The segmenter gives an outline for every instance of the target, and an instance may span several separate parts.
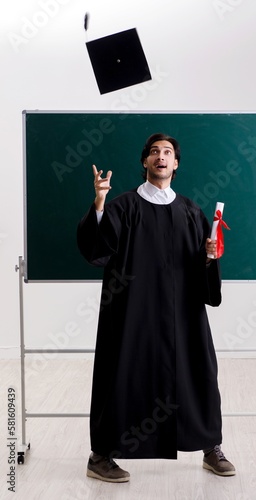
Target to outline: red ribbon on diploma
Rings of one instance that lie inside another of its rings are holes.
[[[222,214],[220,210],[217,210],[213,220],[216,221],[218,221],[216,233],[217,247],[217,258],[219,258],[223,255],[224,251],[224,237],[222,229],[222,226],[227,229],[230,230],[230,229],[227,224],[226,224],[222,218]]]

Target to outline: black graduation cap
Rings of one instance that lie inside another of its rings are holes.
[[[101,94],[110,92],[133,85],[147,81],[152,79],[146,58],[136,29],[135,28],[100,38],[86,43],[87,49],[99,89]]]

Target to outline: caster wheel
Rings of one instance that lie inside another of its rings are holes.
[[[18,464],[24,464],[24,456],[23,455],[19,455],[17,459]]]

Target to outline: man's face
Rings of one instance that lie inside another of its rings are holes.
[[[152,144],[150,150],[149,155],[144,161],[144,166],[147,170],[147,179],[154,184],[163,181],[166,186],[170,183],[172,177],[173,171],[178,168],[178,161],[175,157],[175,153],[173,145],[169,141],[163,140],[161,141],[157,141]]]

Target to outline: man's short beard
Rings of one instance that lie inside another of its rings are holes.
[[[171,181],[173,174],[173,172],[169,173],[164,176],[158,174],[158,172],[150,172],[150,174],[149,175],[149,171],[148,174],[147,178],[149,179],[152,178],[150,179],[165,180],[170,179]]]

